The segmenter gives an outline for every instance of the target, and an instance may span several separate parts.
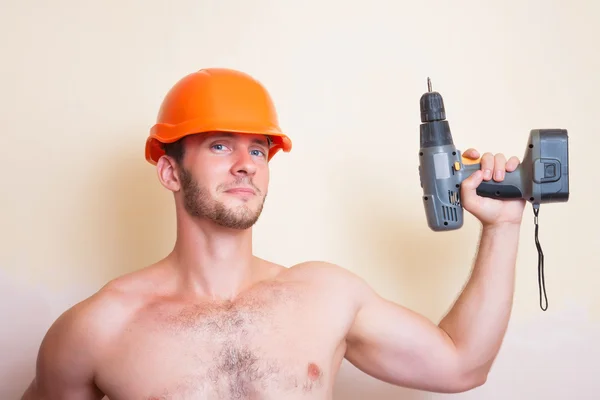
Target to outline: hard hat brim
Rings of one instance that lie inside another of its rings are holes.
[[[270,137],[272,141],[272,145],[269,151],[268,160],[270,161],[275,154],[279,151],[290,152],[292,148],[292,144],[291,139],[276,126],[237,127],[233,126],[223,126],[207,124],[206,121],[191,120],[177,125],[162,123],[158,123],[153,126],[146,141],[145,150],[145,157],[147,161],[156,166],[158,161],[165,153],[163,148],[163,144],[175,142],[186,136],[211,132],[226,132],[244,134],[264,135]]]

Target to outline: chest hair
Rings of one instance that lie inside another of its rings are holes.
[[[195,386],[202,386],[203,391],[213,391],[219,393],[219,398],[251,399],[259,397],[258,392],[271,390],[284,391],[307,390],[304,377],[296,371],[302,370],[300,366],[291,365],[274,353],[265,348],[273,345],[273,338],[281,339],[281,333],[289,333],[282,324],[294,329],[289,323],[298,319],[290,317],[303,308],[300,293],[287,285],[263,285],[258,289],[247,293],[232,301],[203,301],[196,304],[156,304],[153,313],[160,324],[162,331],[182,340],[182,346],[193,346],[197,344],[201,350],[194,356],[201,368],[202,374],[196,380]],[[282,348],[284,355],[290,349]]]

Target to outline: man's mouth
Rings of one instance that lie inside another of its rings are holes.
[[[248,187],[236,187],[226,190],[226,193],[236,194],[240,194],[255,195],[256,193],[257,192],[253,189]]]

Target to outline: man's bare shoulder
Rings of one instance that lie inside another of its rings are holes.
[[[173,281],[176,275],[172,273],[166,262],[162,261],[131,272],[121,275],[107,282],[97,293],[98,297],[114,301],[125,300],[128,305],[132,305],[131,301],[137,299],[142,302],[146,296],[155,295],[163,290],[163,288]],[[134,301],[135,305],[138,302]]]
[[[80,332],[85,332],[89,340],[93,339],[98,345],[119,332],[128,319],[143,302],[143,293],[149,293],[152,285],[151,269],[144,269],[120,276],[108,282],[97,291],[88,297],[78,302],[61,314],[49,330],[59,331],[61,335],[76,335]]]
[[[359,276],[349,270],[331,262],[315,260],[306,261],[293,265],[288,268],[291,273],[303,275],[307,277],[313,277],[323,279],[332,279],[363,280]]]
[[[370,288],[365,280],[351,271],[343,267],[330,262],[322,261],[306,261],[294,265],[288,268],[286,274],[295,280],[299,280],[308,282],[317,286],[332,290],[342,291],[349,295],[356,296],[364,295],[370,292]]]
[[[77,336],[89,343],[94,343],[96,348],[100,348],[104,344],[108,344],[112,338],[117,337],[129,320],[155,290],[161,269],[156,265],[152,265],[139,270],[122,275],[111,280],[90,296],[78,302],[61,314],[49,329],[48,336],[59,337],[70,340]]]
[[[22,398],[27,399],[56,398],[100,398],[101,394],[95,385],[95,377],[98,369],[102,364],[103,357],[111,348],[113,342],[118,338],[137,309],[143,302],[143,293],[151,287],[153,268],[148,268],[113,279],[93,294],[70,307],[59,316],[48,329],[40,345],[36,366],[36,376]]]

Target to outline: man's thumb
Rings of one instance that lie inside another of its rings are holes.
[[[463,181],[462,185],[464,189],[471,190],[475,190],[481,183],[483,179],[483,173],[481,170],[477,170],[471,174],[468,178]]]

